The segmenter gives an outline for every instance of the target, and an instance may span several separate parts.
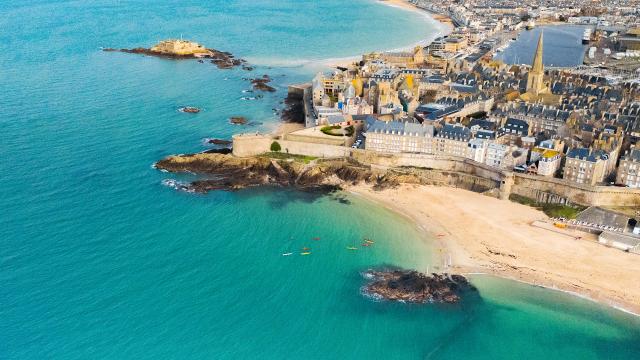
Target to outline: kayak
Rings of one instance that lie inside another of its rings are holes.
[[[311,249],[307,247],[305,247],[301,250],[303,250],[303,252],[309,251]]]
[[[369,243],[363,243],[362,246],[364,247],[368,247],[372,245]]]
[[[320,237],[314,237],[313,240],[320,240]]]
[[[355,247],[347,247],[348,250],[356,250],[359,248]]]
[[[300,255],[309,255],[312,253],[310,252],[304,252],[300,253]]]
[[[293,254],[294,253],[291,252],[287,253],[283,253],[282,256],[289,256]]]
[[[365,242],[371,244],[375,243],[374,242],[374,241],[369,239],[365,239]]]

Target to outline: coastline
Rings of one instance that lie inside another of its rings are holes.
[[[394,49],[378,50],[382,52],[389,52],[408,51],[417,46],[428,46],[436,37],[443,36],[453,31],[454,27],[451,21],[443,21],[447,17],[431,13],[423,9],[419,8],[405,0],[374,0],[379,4],[415,13],[424,18],[424,23],[428,25],[436,25],[433,38],[420,40],[414,43]],[[347,66],[360,59],[363,55],[355,55],[342,58],[334,58],[319,60],[318,63],[328,67]]]
[[[424,25],[434,27],[434,32],[432,37],[395,48],[389,49],[376,49],[372,51],[380,52],[391,52],[410,51],[417,46],[427,46],[436,38],[452,32],[454,28],[453,23],[444,16],[438,14],[434,14],[426,10],[419,8],[405,0],[370,0],[381,5],[391,7],[405,11],[412,12],[419,15],[423,18]],[[315,71],[326,70],[326,68],[346,67],[362,58],[362,54],[355,54],[350,56],[316,59],[304,59],[293,61],[264,59],[247,56],[246,60],[253,64],[257,64],[275,67],[310,67]]]
[[[573,237],[531,226],[530,221],[547,218],[545,214],[533,208],[460,189],[447,187],[407,185],[381,191],[374,191],[369,186],[360,184],[346,187],[346,191],[365,198],[410,219],[433,240],[436,253],[428,256],[438,256],[440,264],[451,261],[448,271],[461,274],[486,274],[559,291],[590,300],[635,315],[640,315],[640,265],[637,256],[599,245],[596,238],[577,240]],[[491,213],[486,212],[487,207],[491,209]]]

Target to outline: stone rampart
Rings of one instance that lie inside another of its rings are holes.
[[[241,157],[253,156],[270,151],[271,142],[276,141],[281,145],[282,152],[326,158],[350,157],[364,164],[372,165],[378,168],[391,168],[395,171],[415,171],[426,179],[425,183],[440,184],[459,187],[475,191],[498,189],[500,198],[507,199],[511,193],[531,198],[542,203],[564,203],[588,206],[640,206],[640,189],[634,189],[617,187],[580,185],[561,179],[515,173],[499,169],[464,158],[452,156],[402,153],[396,154],[387,154],[341,146],[275,139],[271,136],[246,134],[233,136],[233,155]]]
[[[344,157],[349,156],[349,147],[331,145],[327,144],[320,144],[298,141],[284,140],[266,135],[241,134],[233,136],[233,155],[240,157],[247,157],[269,152],[271,144],[276,141],[280,144],[282,152],[287,153],[312,156],[323,158],[327,158]]]
[[[540,202],[559,203],[572,203],[587,206],[640,206],[640,189],[634,189],[621,187],[605,186],[592,186],[577,184],[561,179],[521,174],[514,174],[514,185],[512,189],[513,193],[535,199]]]

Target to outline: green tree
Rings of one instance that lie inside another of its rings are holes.
[[[280,152],[281,150],[281,145],[276,141],[272,142],[270,149],[272,152]]]

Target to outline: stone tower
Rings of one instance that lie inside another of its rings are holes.
[[[542,59],[543,57],[543,33],[541,32],[537,45],[536,51],[533,60],[532,67],[528,75],[527,84],[527,92],[533,94],[538,95],[543,92],[545,88],[543,80],[544,76],[544,71]]]

